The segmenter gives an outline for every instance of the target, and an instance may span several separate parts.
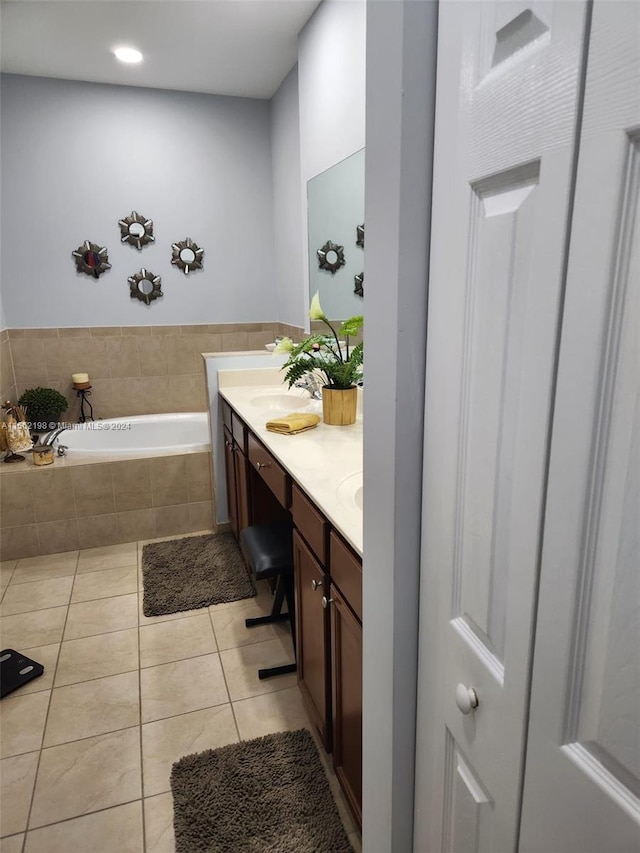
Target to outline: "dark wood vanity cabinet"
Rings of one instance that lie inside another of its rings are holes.
[[[248,485],[247,462],[245,453],[246,437],[245,433],[246,427],[227,405],[223,403],[223,434],[225,458],[225,466],[229,520],[232,532],[237,539],[239,532],[251,523]]]

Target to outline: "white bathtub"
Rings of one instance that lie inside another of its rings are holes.
[[[210,450],[210,433],[207,413],[173,413],[136,416],[100,420],[83,424],[71,424],[54,440],[54,448],[63,445],[70,457],[76,454],[101,456],[145,456],[206,451]]]

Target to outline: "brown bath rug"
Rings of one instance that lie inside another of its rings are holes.
[[[237,543],[231,533],[196,536],[148,544],[143,547],[142,558],[143,584],[143,611],[145,616],[155,616],[169,614],[252,597],[256,594],[255,586]]]
[[[279,733],[183,757],[172,766],[171,779],[174,807],[174,824],[177,853],[230,853],[237,850],[246,853],[352,853],[352,848],[342,824],[313,739],[306,729]]]

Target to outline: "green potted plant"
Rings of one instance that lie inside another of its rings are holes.
[[[32,389],[27,389],[21,396],[18,401],[20,405],[26,408],[27,416],[31,429],[35,431],[44,431],[55,428],[59,421],[61,416],[68,406],[66,398],[57,390],[50,388],[37,387]]]
[[[362,375],[363,355],[363,342],[351,347],[349,341],[363,326],[363,316],[354,316],[344,321],[337,331],[326,317],[321,307],[317,291],[312,300],[309,312],[310,319],[322,321],[330,330],[330,334],[312,334],[300,343],[294,345],[290,338],[284,338],[273,351],[291,353],[282,369],[286,370],[285,379],[289,388],[310,373],[322,378],[323,421],[328,424],[345,425],[354,423],[356,419],[357,395],[356,384]]]

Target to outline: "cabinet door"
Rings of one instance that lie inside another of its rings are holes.
[[[333,701],[333,753],[334,769],[359,824],[361,825],[362,791],[362,626],[335,587],[331,588],[332,605],[333,681],[332,685]]]
[[[236,443],[233,449],[234,464],[235,486],[237,505],[236,513],[237,521],[238,533],[249,525],[251,521],[250,516],[248,482],[248,473],[246,456]]]
[[[225,465],[227,497],[229,520],[232,532],[237,539],[239,533],[238,524],[237,501],[236,479],[233,441],[230,434],[226,428],[224,428],[224,443]]]
[[[328,609],[323,607],[322,598],[329,595],[329,578],[295,529],[293,537],[296,604],[296,647],[298,681],[307,709],[327,751],[331,750],[329,619]]]

